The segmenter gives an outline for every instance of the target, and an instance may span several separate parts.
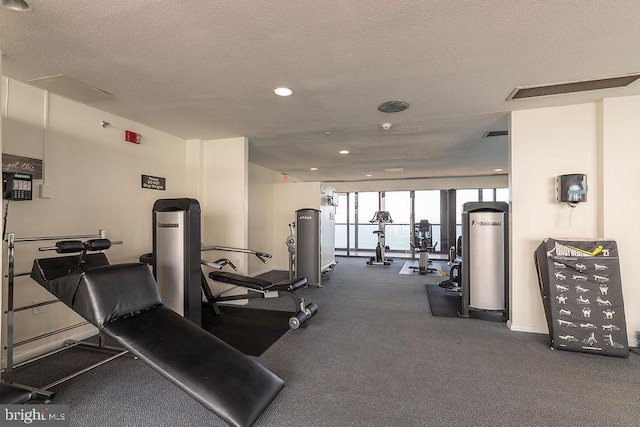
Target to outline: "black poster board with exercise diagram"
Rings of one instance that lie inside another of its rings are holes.
[[[559,240],[548,238],[535,250],[535,261],[541,293],[550,335],[552,348],[622,357],[628,357],[629,353],[617,244],[614,240]]]

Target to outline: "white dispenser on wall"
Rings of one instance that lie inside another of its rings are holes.
[[[585,174],[567,174],[565,175],[561,175],[556,178],[556,202],[563,203],[567,203],[573,207],[579,203],[587,201],[587,178]]]

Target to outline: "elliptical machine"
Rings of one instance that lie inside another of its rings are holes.
[[[427,220],[422,219],[419,223],[414,223],[414,232],[412,241],[410,243],[412,248],[419,253],[419,266],[410,268],[417,269],[421,275],[434,272],[438,270],[428,265],[433,262],[429,258],[429,253],[435,251],[437,244],[432,244],[432,224]]]
[[[385,245],[385,225],[388,223],[394,223],[388,211],[377,211],[369,222],[372,224],[378,222],[378,230],[372,232],[378,236],[378,242],[375,251],[376,255],[368,260],[366,265],[376,265],[389,266],[393,262],[393,258],[387,258],[385,255],[385,250],[389,250],[389,247]]]

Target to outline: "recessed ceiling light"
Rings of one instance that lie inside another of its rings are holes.
[[[498,168],[494,169],[494,172],[501,172],[504,170],[501,168]]]
[[[23,0],[2,0],[1,5],[6,8],[9,9],[17,11],[26,11],[30,9],[30,5]]]
[[[289,88],[284,87],[281,87],[274,89],[274,93],[279,96],[285,97],[289,96],[293,93],[291,89]]]
[[[374,175],[370,174],[367,174],[364,176],[368,177],[372,177]]]
[[[339,154],[348,154],[350,153],[349,150],[343,150],[339,151]]]
[[[316,171],[319,169],[316,167],[310,167],[310,169],[308,170],[312,171]]]

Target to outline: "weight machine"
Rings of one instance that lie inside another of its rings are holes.
[[[221,313],[217,306],[218,302],[238,301],[255,298],[265,299],[286,296],[293,300],[296,310],[294,314],[289,320],[290,329],[297,329],[303,325],[318,312],[318,306],[313,303],[306,304],[305,299],[296,294],[295,290],[307,285],[307,280],[303,278],[286,280],[274,283],[260,279],[223,271],[211,271],[208,276],[213,280],[233,286],[217,294],[212,293],[205,279],[202,283],[202,289],[206,299],[216,315]],[[253,254],[265,264],[265,258],[271,258],[270,254],[255,251],[248,249],[235,248],[216,246],[203,246],[201,250],[206,251],[214,250]],[[235,272],[238,268],[229,260],[224,257],[214,262],[209,262],[201,259],[201,264],[219,270],[228,264]],[[229,292],[239,287],[248,290],[247,294],[224,296]]]
[[[49,401],[54,397],[54,392],[49,390],[58,385],[121,356],[127,353],[125,349],[107,346],[103,334],[99,333],[99,339],[97,344],[72,340],[67,340],[62,347],[18,363],[14,363],[14,349],[19,346],[75,329],[90,324],[85,321],[36,336],[18,342],[14,342],[14,314],[28,310],[41,308],[48,305],[59,303],[60,299],[54,299],[21,307],[14,307],[15,277],[28,276],[33,272],[15,272],[15,251],[17,243],[33,242],[56,241],[55,246],[38,248],[39,251],[54,251],[59,254],[79,254],[81,255],[65,257],[71,260],[59,274],[65,274],[71,269],[81,270],[88,265],[108,263],[103,251],[116,244],[122,244],[122,241],[111,241],[106,238],[106,230],[99,230],[99,234],[83,235],[17,238],[14,233],[7,233],[7,288],[6,337],[6,366],[2,375],[2,381],[13,385],[13,374],[15,369],[75,347],[84,347],[103,351],[114,354],[99,362],[51,383],[40,388],[34,388],[26,385],[16,384],[20,388],[32,391],[37,398]]]
[[[308,284],[314,284],[319,287],[322,287],[321,279],[331,279],[336,264],[337,264],[333,256],[329,260],[325,259],[325,252],[320,246],[319,234],[321,234],[321,227],[315,228],[315,224],[311,223],[300,222],[315,218],[320,219],[317,215],[316,210],[310,209],[296,211],[297,220],[288,224],[290,233],[285,242],[287,247],[289,258],[289,279],[293,279],[299,276],[303,276],[308,280]],[[297,221],[303,229],[302,240],[299,246],[296,225]],[[298,256],[298,246],[302,247],[302,256]]]
[[[386,257],[385,251],[391,249],[385,243],[385,225],[389,223],[393,223],[390,213],[387,211],[377,211],[369,222],[373,224],[377,222],[378,224],[378,229],[372,232],[378,235],[378,242],[375,251],[376,255],[368,260],[366,265],[373,265],[390,266],[394,259]]]
[[[291,279],[275,283],[230,272],[213,271],[208,274],[208,278],[231,286],[214,295],[202,270],[202,265],[218,270],[228,266],[237,272],[237,268],[227,257],[211,261],[203,259],[202,252],[211,251],[231,252],[254,255],[262,262],[266,264],[266,258],[272,258],[270,254],[249,249],[220,246],[205,246],[201,244],[201,216],[200,205],[196,199],[159,199],[154,203],[153,214],[153,253],[142,255],[140,261],[152,264],[159,291],[165,305],[201,327],[202,292],[216,316],[221,313],[217,303],[247,300],[253,298],[271,298],[287,296],[295,302],[295,312],[289,321],[289,326],[294,330],[303,325],[318,312],[318,307],[312,303],[307,304],[303,298],[297,295],[294,291],[308,284],[307,278]],[[245,288],[249,293],[237,295],[228,295],[231,291],[238,288]]]

